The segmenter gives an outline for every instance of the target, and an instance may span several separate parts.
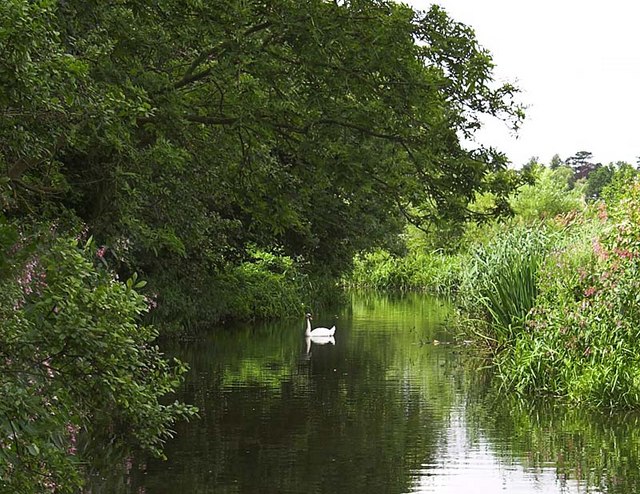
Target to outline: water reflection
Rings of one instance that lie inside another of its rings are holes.
[[[470,362],[467,347],[458,344],[446,325],[450,307],[444,302],[414,295],[400,298],[358,294],[340,314],[340,335],[331,342],[304,338],[301,321],[217,330],[198,342],[178,344],[168,350],[190,363],[192,369],[182,391],[182,398],[200,407],[202,419],[179,425],[176,438],[167,445],[168,462],[138,458],[114,475],[117,479],[94,483],[93,493],[309,493],[506,492],[529,493],[610,492],[638,492],[640,428],[635,417],[594,417],[570,408],[544,406],[515,402],[497,391],[486,373],[479,373]]]
[[[306,354],[309,355],[311,354],[312,343],[314,345],[321,346],[329,344],[331,345],[335,345],[335,336],[307,336],[305,338],[306,350]]]

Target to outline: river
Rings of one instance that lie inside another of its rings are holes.
[[[322,345],[305,340],[303,313],[298,320],[219,328],[195,340],[171,343],[166,352],[187,362],[192,367],[179,397],[200,407],[200,419],[177,425],[175,438],[166,445],[167,462],[137,456],[117,463],[109,474],[92,480],[94,494],[317,493],[337,494],[378,493],[625,493],[640,492],[640,421],[637,415],[594,415],[549,401],[536,403],[516,401],[491,382],[490,373],[479,370],[474,350],[456,339],[449,326],[450,306],[444,301],[419,295],[392,296],[359,294],[345,308],[316,315],[314,324],[337,327],[335,342]]]

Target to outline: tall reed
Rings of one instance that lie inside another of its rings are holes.
[[[479,245],[472,252],[471,261],[463,272],[463,277],[460,295],[462,303],[469,312],[488,322],[482,337],[494,347],[500,347],[512,339],[523,328],[527,315],[534,305],[539,290],[537,280],[539,269],[551,243],[551,235],[543,229],[516,227],[514,229],[501,233],[486,245]]]

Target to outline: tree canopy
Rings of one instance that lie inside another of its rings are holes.
[[[0,42],[6,55],[0,61],[0,160],[4,208],[14,214],[70,209],[77,213],[110,248],[114,257],[151,273],[161,265],[194,263],[211,270],[245,255],[248,244],[278,249],[334,272],[349,262],[354,252],[381,242],[387,232],[396,232],[404,218],[417,223],[442,218],[462,219],[470,215],[466,206],[477,191],[491,191],[503,198],[517,180],[506,168],[506,157],[492,149],[465,149],[459,141],[479,128],[481,114],[496,115],[517,126],[522,116],[513,85],[493,85],[491,55],[479,46],[471,29],[450,19],[437,5],[424,14],[390,1],[352,1],[346,2],[277,0],[269,2],[146,0],[114,2],[8,0],[0,6]]]

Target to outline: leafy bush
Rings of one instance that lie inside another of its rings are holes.
[[[254,253],[251,262],[246,262],[234,268],[227,276],[225,280],[233,291],[233,295],[229,301],[229,312],[237,319],[250,320],[271,318],[280,316],[293,315],[298,317],[305,312],[304,293],[305,276],[297,270],[291,258],[259,251]]]
[[[634,168],[630,165],[626,163],[619,163],[609,183],[603,187],[601,195],[608,205],[614,205],[626,196],[631,188],[640,179],[640,171]]]
[[[446,255],[436,252],[414,251],[403,257],[397,257],[384,250],[378,250],[373,252],[360,255],[355,257],[353,270],[344,282],[348,287],[382,290],[419,290],[443,294],[450,294],[456,291],[459,284],[463,255]]]
[[[79,446],[78,436],[107,432],[112,443],[136,445],[160,456],[162,443],[172,434],[171,427],[176,420],[194,415],[195,409],[178,402],[168,404],[160,400],[178,386],[186,369],[183,363],[166,361],[153,342],[158,333],[153,327],[139,325],[140,318],[148,309],[148,301],[137,291],[145,285],[134,277],[125,283],[119,281],[104,266],[102,249],[97,249],[90,240],[83,248],[75,238],[56,235],[52,228],[31,236],[21,232],[0,217],[0,390],[0,491],[22,493],[75,492],[82,481],[81,469],[88,460]]]
[[[372,252],[356,256],[353,269],[350,276],[346,281],[346,284],[352,287],[374,289],[402,289],[407,287],[408,283],[408,278],[401,265],[402,261],[385,250],[377,250]]]
[[[237,265],[230,265],[221,271],[201,272],[197,266],[193,271],[183,269],[179,272],[168,270],[153,280],[153,292],[158,294],[158,308],[152,314],[152,320],[166,332],[181,330],[191,330],[230,319],[247,321],[291,316],[300,317],[312,307],[317,307],[336,297],[337,288],[334,280],[330,275],[323,276],[319,274],[309,275],[292,258],[255,249],[249,259]]]

